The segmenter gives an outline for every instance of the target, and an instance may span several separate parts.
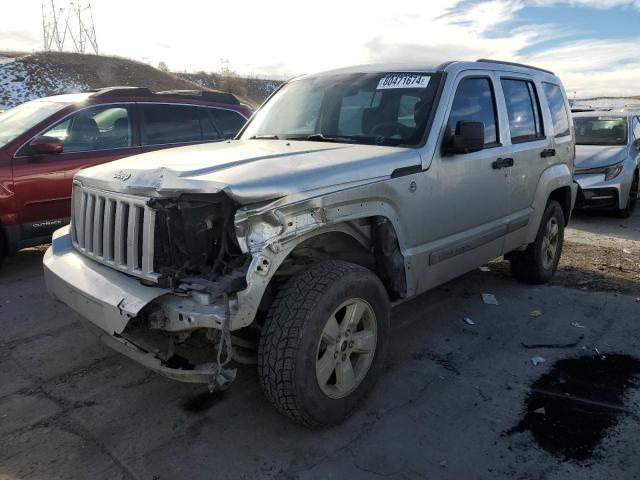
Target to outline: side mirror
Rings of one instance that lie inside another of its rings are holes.
[[[483,122],[467,121],[459,121],[456,126],[455,134],[451,138],[450,144],[445,150],[446,153],[451,154],[463,154],[475,152],[483,149],[485,135]]]
[[[63,149],[63,145],[60,139],[54,137],[44,136],[40,136],[34,138],[29,144],[30,153],[39,155],[52,154],[57,154],[62,153]]]

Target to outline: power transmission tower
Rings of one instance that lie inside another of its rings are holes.
[[[50,2],[42,2],[42,9],[43,33],[45,51],[49,51],[54,48],[59,51],[63,50],[67,30],[68,20],[68,15],[66,21],[63,25],[65,9],[56,7],[54,0],[50,0]]]
[[[43,33],[45,51],[54,50],[63,51],[67,34],[71,39],[76,53],[85,53],[88,47],[96,54],[100,53],[96,34],[91,3],[79,0],[68,2],[67,8],[57,7],[54,0],[42,3]]]

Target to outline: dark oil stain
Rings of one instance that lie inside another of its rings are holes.
[[[631,356],[614,354],[613,355],[591,356],[560,360],[554,364],[550,372],[546,373],[533,383],[526,404],[526,414],[517,426],[511,429],[508,434],[529,430],[539,446],[554,455],[569,460],[583,461],[592,457],[595,449],[606,434],[608,429],[616,424],[620,416],[630,413],[625,407],[624,402],[628,389],[638,387],[638,380],[637,376],[640,372],[640,360]]]
[[[224,392],[218,392],[210,393],[209,391],[205,391],[183,401],[182,406],[184,410],[190,413],[199,413],[209,409],[217,403],[222,400],[224,396]]]

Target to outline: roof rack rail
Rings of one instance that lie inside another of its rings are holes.
[[[552,71],[533,66],[530,65],[513,62],[496,60],[488,59],[481,58],[475,61],[477,62],[494,63],[519,67],[532,69],[555,75]]]
[[[232,93],[210,90],[206,91],[200,90],[169,90],[167,91],[156,92],[156,95],[182,97],[187,97],[197,99],[204,99],[216,102],[231,104],[240,104],[239,100]]]
[[[92,93],[91,97],[114,97],[121,96],[124,94],[128,96],[150,96],[154,94],[146,87],[124,86],[114,86],[112,87],[108,87],[90,90]]]

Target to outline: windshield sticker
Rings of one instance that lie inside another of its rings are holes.
[[[377,87],[378,90],[385,89],[394,89],[417,88],[427,88],[430,79],[429,75],[410,73],[394,73],[392,74],[387,74],[381,78]]]

